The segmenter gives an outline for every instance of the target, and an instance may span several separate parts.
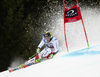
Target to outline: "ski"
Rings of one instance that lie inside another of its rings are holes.
[[[17,70],[21,68],[17,67],[13,69],[9,69],[9,72],[12,72]]]
[[[18,67],[11,69],[9,69],[9,71],[10,73],[15,71],[21,69],[28,67],[32,65],[36,64],[38,63],[28,63],[30,64],[26,64],[21,67],[23,68]],[[48,60],[49,59],[43,58],[45,59],[41,60],[41,62]]]
[[[20,69],[23,69],[19,67],[15,67],[17,68],[9,69],[9,71],[10,73]],[[23,68],[25,68],[30,66],[34,64],[35,63],[28,63],[30,64],[23,65]]]

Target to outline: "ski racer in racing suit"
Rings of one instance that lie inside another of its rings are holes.
[[[47,31],[44,35],[44,36],[42,40],[38,46],[37,50],[36,51],[38,54],[33,58],[27,61],[25,64],[32,63],[38,63],[43,59],[49,59],[53,58],[54,55],[59,51],[58,40],[54,37],[52,37],[51,32],[49,32]],[[45,45],[47,46],[40,52],[41,48]]]

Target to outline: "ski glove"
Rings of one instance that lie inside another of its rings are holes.
[[[37,50],[37,53],[40,53],[40,48],[37,48],[36,52]]]

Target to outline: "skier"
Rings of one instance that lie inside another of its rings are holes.
[[[59,51],[59,47],[58,47],[58,40],[55,37],[52,37],[51,32],[47,31],[44,35],[44,37],[43,37],[42,41],[40,43],[37,48],[36,51],[38,54],[35,57],[29,60],[25,64],[29,64],[29,63],[39,63],[41,60],[43,60],[43,59],[50,59],[53,58],[53,57]],[[43,46],[46,45],[46,47],[41,51],[41,49]],[[22,68],[22,65],[20,65],[20,68]],[[40,52],[41,51],[41,52]]]

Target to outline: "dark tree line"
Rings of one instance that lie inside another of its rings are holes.
[[[45,5],[46,5],[46,0],[42,1],[36,0],[16,0],[18,1],[12,0],[1,0],[0,3],[0,71],[6,70],[8,66],[9,66],[11,61],[15,56],[19,56],[25,59],[29,57],[30,56],[35,53],[35,49],[37,45],[38,41],[37,37],[38,38],[40,38],[36,35],[40,34],[37,32],[37,30],[39,26],[40,25],[35,25],[36,22],[38,22],[39,13],[43,12],[41,7]],[[32,26],[34,30],[32,35],[31,33],[30,35],[29,31],[31,26]],[[33,35],[34,39],[32,37]]]
[[[62,4],[62,0],[15,0],[0,0],[0,72],[6,70],[9,65],[10,67],[10,64],[12,60],[15,56],[21,57],[25,59],[26,59],[33,54],[34,54],[37,46],[40,41],[40,36],[41,28],[42,28],[38,19],[42,16],[40,15],[45,11],[43,10],[48,10],[51,8],[47,5],[52,4],[52,2],[59,1],[57,2]],[[97,2],[98,6],[100,2],[100,0],[79,0],[79,2],[91,3],[92,2]],[[71,2],[70,3],[74,1],[75,3],[75,0],[66,0]],[[57,3],[56,3],[53,5],[57,6]]]

